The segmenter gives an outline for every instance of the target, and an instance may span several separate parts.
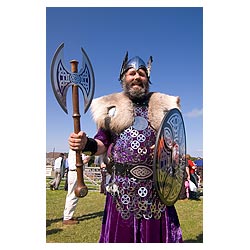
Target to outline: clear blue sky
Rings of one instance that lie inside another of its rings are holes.
[[[94,98],[115,92],[120,92],[121,88],[118,78],[122,61],[126,52],[129,51],[129,58],[138,55],[146,61],[152,55],[154,60],[152,65],[151,78],[152,84],[150,90],[180,96],[181,100],[181,107],[185,123],[187,140],[187,152],[193,156],[203,156],[203,8],[197,7],[184,7],[175,8],[171,7],[127,8],[92,8],[88,7],[68,8],[57,8],[47,7],[46,12],[46,119],[46,152],[57,151],[68,151],[67,137],[73,130],[73,125],[71,99],[71,91],[68,91],[67,99],[68,115],[59,106],[53,92],[50,81],[50,66],[55,50],[64,41],[64,62],[70,68],[69,62],[72,58],[81,61],[81,46],[86,51],[91,61],[94,71],[96,83]],[[81,129],[87,132],[90,137],[96,133],[96,127],[91,118],[90,109],[84,115],[82,102],[80,106],[81,118]]]

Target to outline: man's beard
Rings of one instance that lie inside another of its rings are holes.
[[[127,83],[124,79],[122,83],[123,90],[125,94],[126,95],[132,100],[138,100],[143,99],[148,95],[149,91],[149,86],[148,82],[144,83],[143,82],[139,82],[141,88],[135,89],[132,88],[133,82],[131,83]]]

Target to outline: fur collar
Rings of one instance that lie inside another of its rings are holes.
[[[132,101],[122,92],[120,92],[97,98],[92,101],[91,108],[93,119],[96,122],[98,129],[101,128],[112,131],[119,134],[125,129],[132,125],[134,120],[134,110]],[[166,112],[174,108],[180,108],[180,98],[156,92],[155,93],[151,93],[151,95],[148,106],[148,113],[149,121],[152,127],[157,131]]]

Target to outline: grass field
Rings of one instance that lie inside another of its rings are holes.
[[[79,224],[68,226],[62,224],[62,219],[65,202],[65,199],[67,192],[63,190],[64,181],[62,181],[59,190],[53,191],[49,189],[46,190],[46,243],[94,243],[98,242],[101,226],[105,197],[104,195],[99,193],[99,190],[92,186],[92,187],[87,183],[90,191],[86,197],[79,199],[74,217],[77,217],[80,222]],[[184,200],[177,201],[175,205],[180,221],[183,234],[184,243],[203,243],[203,198],[199,200]]]

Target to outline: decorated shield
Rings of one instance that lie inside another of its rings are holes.
[[[153,166],[154,184],[157,191],[162,202],[168,206],[173,205],[177,200],[179,196],[183,183],[186,164],[186,140],[185,129],[183,119],[180,111],[176,108],[172,109],[165,115],[158,132],[154,152],[154,162]]]

